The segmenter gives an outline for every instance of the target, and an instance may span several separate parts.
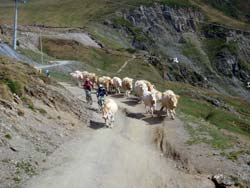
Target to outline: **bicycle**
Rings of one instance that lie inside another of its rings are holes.
[[[88,104],[92,105],[93,103],[92,96],[91,95],[91,91],[87,90],[85,90],[86,92],[86,98],[87,104]]]
[[[102,110],[103,106],[104,106],[105,98],[104,96],[99,96],[98,99],[98,103],[100,111]]]

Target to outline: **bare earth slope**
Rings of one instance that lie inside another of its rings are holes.
[[[83,133],[79,133],[79,137],[68,143],[56,151],[51,157],[46,167],[48,169],[40,176],[38,176],[31,180],[25,187],[30,188],[62,188],[71,187],[75,188],[86,187],[92,188],[93,187],[125,188],[142,187],[148,188],[149,187],[183,187],[188,188],[203,187],[203,188],[215,186],[205,177],[194,175],[178,170],[174,161],[164,158],[158,150],[153,145],[153,133],[156,126],[161,126],[161,121],[153,122],[151,117],[141,120],[131,117],[126,116],[126,110],[136,115],[136,112],[143,112],[144,109],[140,106],[134,106],[133,102],[129,102],[125,99],[115,98],[119,105],[120,109],[117,115],[114,129],[107,129],[103,127],[103,121],[100,116],[96,111],[97,106],[90,108],[93,112],[89,128]],[[75,87],[66,86],[69,90],[77,96],[82,98],[82,90]]]

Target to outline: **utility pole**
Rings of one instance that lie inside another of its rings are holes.
[[[43,59],[43,50],[42,39],[41,30],[40,33],[40,43],[41,57],[41,61],[42,65],[44,60]]]
[[[15,0],[15,14],[14,23],[14,27],[13,42],[13,49],[16,50],[16,45],[17,31],[17,25],[18,11],[18,0]]]

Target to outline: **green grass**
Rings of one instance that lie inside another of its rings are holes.
[[[234,139],[233,141],[229,136],[224,135],[220,130],[210,124],[206,123],[205,121],[201,122],[199,119],[195,118],[189,119],[186,118],[182,119],[186,122],[187,122],[186,128],[189,133],[191,137],[186,143],[186,144],[190,145],[204,143],[208,144],[215,149],[218,149],[223,150],[231,147],[233,143]],[[196,123],[194,124],[200,125],[197,127],[193,127],[190,123],[190,121]]]
[[[17,50],[22,54],[36,62],[38,62],[40,64],[48,64],[49,61],[55,60],[55,58],[49,57],[47,54],[43,53],[43,61],[42,63],[41,57],[41,53],[38,53],[31,50],[20,48]]]
[[[230,97],[219,94],[212,91],[203,89],[185,84],[170,82],[167,83],[167,88],[172,89],[181,96],[179,104],[177,109],[179,113],[184,113],[203,120],[206,121],[220,129],[224,129],[234,133],[250,136],[250,113],[249,102],[238,98]],[[226,110],[222,108],[217,108],[210,103],[198,97],[202,95],[209,96],[222,102],[231,107],[235,109],[238,114]]]
[[[155,2],[154,0],[112,0],[108,1],[100,0],[67,0],[63,1],[57,0],[45,0],[41,1],[36,0],[30,1],[25,4],[20,4],[19,9],[19,23],[24,24],[32,24],[36,23],[48,25],[59,26],[78,26],[82,27],[87,25],[89,21],[98,20],[102,20],[106,17],[112,14],[116,11],[126,8],[133,8],[143,4],[148,6]],[[0,19],[4,23],[12,23],[13,18],[13,2],[6,0],[0,0],[0,10],[1,14]],[[158,2],[170,5],[171,6],[186,6],[190,5],[188,0],[159,0]]]
[[[22,171],[26,174],[30,176],[30,177],[35,175],[36,174],[35,169],[30,162],[22,161],[19,162],[18,161],[16,165],[17,169],[16,174],[18,174]]]
[[[244,155],[250,155],[250,150],[242,150],[238,151],[233,151],[227,154],[223,154],[228,158],[226,159],[229,159],[233,161],[237,161],[239,157],[239,156]]]
[[[24,88],[22,84],[18,81],[16,80],[7,79],[3,81],[7,84],[7,85],[12,93],[14,93],[18,95],[18,96],[22,96],[24,92]]]
[[[10,140],[11,138],[12,140],[12,136],[10,134],[6,134],[4,137]]]
[[[1,94],[0,92],[0,97],[4,99],[11,100],[13,97],[13,93],[14,93],[21,97],[25,95],[27,87],[32,86],[39,84],[39,80],[43,80],[45,83],[49,83],[50,81],[45,75],[41,74],[38,73],[37,70],[30,66],[30,65],[15,61],[15,60],[0,56],[0,88]]]
[[[45,109],[41,108],[37,108],[37,109],[39,112],[40,113],[43,115],[47,114],[47,111]]]

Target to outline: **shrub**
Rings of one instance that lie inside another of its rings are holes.
[[[18,96],[22,96],[23,94],[23,88],[20,82],[16,81],[14,81],[9,79],[5,81],[11,92],[17,94]]]

